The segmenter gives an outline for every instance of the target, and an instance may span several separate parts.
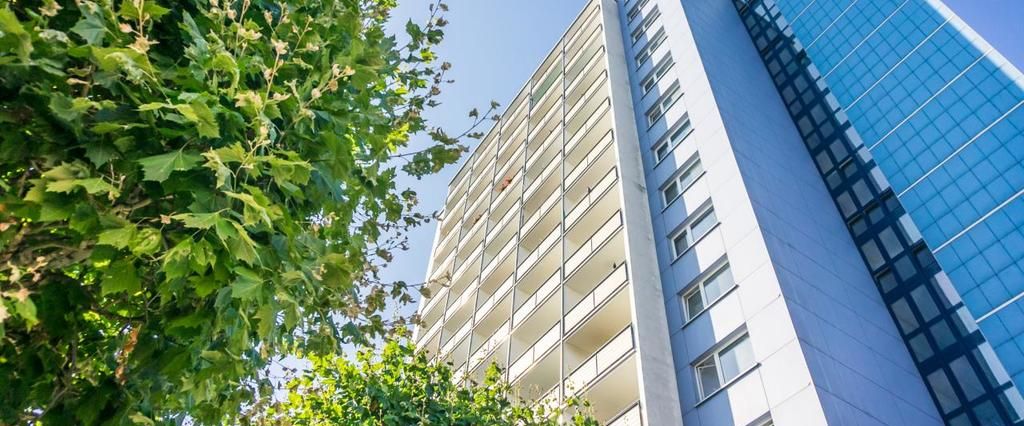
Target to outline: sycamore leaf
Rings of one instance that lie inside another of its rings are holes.
[[[184,213],[171,216],[172,219],[182,221],[185,227],[205,230],[209,229],[215,225],[221,219],[218,213]]]
[[[124,18],[132,20],[150,19],[157,20],[168,13],[169,9],[159,6],[154,0],[146,0],[139,2],[132,0],[123,0],[119,10],[119,15]],[[142,3],[141,10],[136,3]]]
[[[134,240],[137,231],[135,225],[128,225],[123,227],[105,230],[99,234],[97,244],[108,245],[120,249],[130,246]]]
[[[196,100],[188,104],[182,104],[174,105],[174,108],[187,119],[196,124],[200,136],[211,138],[216,138],[220,136],[219,126],[214,113],[205,103]]]
[[[128,260],[119,260],[110,264],[103,276],[101,283],[101,294],[105,295],[123,292],[134,293],[141,290],[141,284],[135,267],[132,261]]]
[[[106,30],[104,22],[103,14],[98,5],[91,2],[81,2],[79,8],[83,17],[71,28],[71,31],[80,36],[89,44],[98,45],[102,43]]]
[[[235,268],[236,277],[231,285],[232,297],[244,300],[250,300],[256,298],[260,293],[262,285],[262,279],[259,274],[247,268],[241,267]]]
[[[84,188],[88,194],[112,193],[115,197],[119,195],[119,191],[112,185],[100,178],[90,178],[86,179],[74,179],[53,181],[46,184],[46,192],[69,193],[78,188]]]
[[[6,50],[12,47],[17,53],[22,60],[27,60],[33,49],[30,34],[24,28],[18,20],[16,15],[9,8],[5,7],[0,10],[0,34],[5,37],[0,37],[0,47]],[[14,43],[9,43],[6,39],[13,36],[17,41]],[[9,45],[14,44],[14,46]]]
[[[203,159],[200,155],[192,153],[187,153],[183,151],[177,151],[169,153],[142,158],[136,161],[143,167],[144,180],[162,182],[166,180],[173,171],[184,171],[192,168]]]

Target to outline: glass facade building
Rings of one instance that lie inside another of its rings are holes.
[[[487,364],[498,364],[527,401],[558,405],[573,395],[589,398],[600,421],[611,425],[1019,425],[1024,406],[1018,387],[1024,380],[1024,117],[1024,77],[941,3],[933,0],[591,0],[452,180],[428,265],[432,296],[420,305],[416,344],[455,367],[457,381],[480,379]]]

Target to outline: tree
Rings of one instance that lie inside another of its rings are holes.
[[[566,404],[572,415],[558,408],[548,408],[549,403],[532,406],[527,402],[513,399],[514,388],[502,380],[500,371],[494,363],[487,369],[484,382],[461,385],[453,380],[450,365],[430,361],[422,351],[417,352],[411,344],[398,340],[389,340],[379,353],[371,349],[362,349],[354,362],[342,357],[311,357],[312,367],[287,384],[287,398],[277,402],[266,400],[252,408],[250,424],[262,426],[350,425],[383,426],[427,425],[450,426],[490,425],[499,426],[552,426],[564,424],[560,419],[566,417],[573,426],[596,426],[597,422],[588,416],[586,403],[577,398],[570,398]]]
[[[459,138],[427,125],[421,112],[435,104],[450,65],[437,61],[432,49],[443,37],[445,5],[437,3],[424,26],[408,22],[403,43],[383,31],[395,0],[142,0],[0,1],[0,320],[0,425],[41,420],[47,424],[150,423],[190,419],[204,424],[229,421],[270,383],[257,373],[272,360],[287,353],[337,354],[343,342],[363,343],[403,323],[381,314],[389,303],[410,303],[415,284],[381,282],[378,272],[403,245],[402,231],[431,219],[415,210],[416,193],[395,187],[401,173],[419,177],[455,162],[465,149]],[[430,136],[423,149],[410,151],[416,134]],[[474,113],[473,127],[487,116]]]

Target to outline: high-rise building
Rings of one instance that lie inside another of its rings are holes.
[[[456,367],[458,379],[480,379],[489,363],[497,363],[526,399],[553,404],[584,394],[601,422],[616,425],[996,425],[1020,423],[1024,403],[1015,385],[1024,381],[1024,116],[1024,77],[937,0],[591,0],[451,182],[428,268],[434,296],[421,303],[417,344]]]

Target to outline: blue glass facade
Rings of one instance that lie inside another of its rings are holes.
[[[947,424],[1006,424],[1020,422],[1021,396],[1012,383],[1024,384],[1024,160],[1024,77],[939,2],[930,0],[736,0],[736,4],[757,47],[857,243]]]
[[[827,1],[779,0],[779,8],[797,40],[806,45],[807,57],[816,67],[863,140],[950,279],[1018,386],[1024,383],[1024,259],[1024,115],[1024,77],[939,2],[922,0],[894,1]]]

